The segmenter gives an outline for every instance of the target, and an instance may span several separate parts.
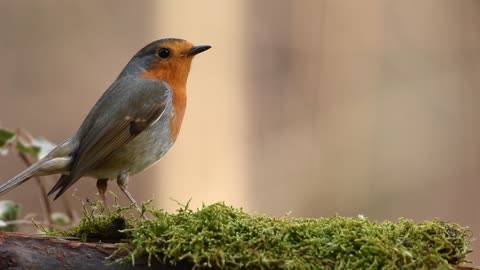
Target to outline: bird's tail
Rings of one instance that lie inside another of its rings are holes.
[[[6,182],[1,185],[0,186],[0,196],[4,194],[23,183],[30,179],[33,176],[39,172],[40,167],[41,163],[40,162],[36,162],[25,170]]]

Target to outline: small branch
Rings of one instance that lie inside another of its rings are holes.
[[[43,205],[44,205],[45,214],[47,215],[47,221],[51,224],[52,222],[51,217],[52,211],[50,202],[48,198],[47,191],[44,184],[43,177],[36,176],[35,178],[41,192]],[[79,219],[75,214],[66,196],[62,196],[61,200],[62,200],[66,213],[72,222],[73,222]],[[17,131],[17,139],[22,138],[27,141],[31,144],[33,142],[34,138],[29,132],[24,129],[18,128]],[[30,162],[25,154],[19,153],[22,159],[26,164],[27,166],[31,166],[32,163]]]
[[[37,222],[39,221],[32,222],[32,220],[22,219],[20,220],[16,220],[4,221],[7,226],[10,225],[28,225],[36,227],[41,226],[45,226],[50,228],[48,229],[53,229],[66,230],[64,229],[70,227],[70,225],[57,225],[45,222]]]
[[[72,208],[68,199],[67,196],[61,196],[60,199],[61,199],[64,206],[64,208],[68,217],[69,217],[72,222],[73,223],[77,222],[79,219],[78,215],[72,210],[74,208]]]
[[[46,189],[44,185],[40,176],[34,176],[34,180],[35,179],[37,184],[40,189],[41,195],[41,199],[45,214],[48,228],[51,229],[52,219],[52,210],[51,205],[49,201]],[[26,165],[28,167],[32,165],[32,161],[31,163],[28,158],[25,154],[21,153],[18,153],[20,157]]]
[[[4,221],[6,225],[30,225],[34,226],[34,224],[29,220],[25,220],[21,219],[23,220],[14,220]],[[41,222],[38,222],[35,224],[44,226],[45,225],[49,225],[49,224]]]

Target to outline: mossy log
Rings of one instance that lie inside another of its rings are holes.
[[[402,269],[476,269],[469,267],[467,257],[472,251],[469,246],[472,240],[471,231],[457,224],[435,220],[418,223],[402,218],[395,222],[388,221],[380,222],[372,221],[364,217],[296,218],[287,216],[279,218],[246,213],[241,209],[217,203],[194,210],[188,208],[188,204],[179,208],[176,213],[171,214],[144,203],[142,215],[128,207],[116,207],[111,211],[105,212],[101,204],[93,203],[84,207],[83,216],[79,224],[68,231],[44,231],[51,236],[31,236],[23,234],[0,233],[0,269],[150,269],[209,269]]]
[[[54,237],[16,233],[10,233],[0,232],[0,269],[35,269],[39,270],[64,269],[94,269],[98,270],[109,269],[130,269],[134,270],[145,269],[162,269],[166,270],[183,269],[192,269],[192,265],[183,264],[175,266],[163,265],[154,260],[149,268],[145,259],[136,259],[135,265],[127,264],[121,265],[115,262],[116,257],[110,257],[117,248],[115,244],[111,243],[101,243],[83,242],[61,237]],[[462,270],[473,270],[479,269],[467,266],[451,266],[455,269]]]
[[[10,233],[0,232],[0,269],[34,269],[41,270],[64,269],[76,269],[74,270],[89,269],[101,270],[108,269],[130,269],[134,270],[147,269],[191,269],[191,266],[185,265],[181,265],[176,267],[164,265],[154,261],[149,268],[145,260],[140,259],[136,260],[134,267],[131,263],[121,265],[115,262],[115,257],[110,258],[110,255],[117,249],[115,244],[109,243],[92,243],[58,237],[52,237],[37,235],[30,235],[18,233]]]

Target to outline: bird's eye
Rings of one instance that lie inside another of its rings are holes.
[[[159,49],[157,53],[158,57],[162,58],[166,58],[169,57],[170,53],[170,51],[169,50],[165,48],[160,48],[162,49]]]

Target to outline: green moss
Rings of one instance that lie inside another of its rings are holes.
[[[468,230],[458,225],[439,221],[429,221],[417,224],[410,220],[401,219],[396,222],[376,222],[361,218],[335,217],[314,219],[308,218],[275,218],[262,215],[253,215],[245,213],[242,209],[232,208],[219,202],[194,211],[185,206],[181,207],[174,215],[147,206],[152,219],[139,219],[129,218],[128,229],[122,231],[130,242],[119,245],[119,251],[131,254],[123,260],[133,260],[142,256],[168,264],[188,264],[197,268],[232,269],[425,269],[449,269],[451,265],[463,263],[470,250],[471,237]],[[112,228],[108,223],[117,220],[125,213],[125,209],[117,209],[110,215],[84,215],[82,222],[68,235],[89,238],[91,234],[97,238]]]
[[[130,236],[128,232],[123,231],[131,227],[129,223],[131,221],[135,221],[134,217],[127,217],[127,212],[132,209],[129,207],[124,208],[116,206],[112,212],[106,210],[101,202],[88,202],[83,205],[82,218],[79,224],[69,231],[47,231],[44,227],[39,228],[50,235],[73,237],[77,237],[85,241],[91,241],[114,242],[123,239],[128,239]]]

